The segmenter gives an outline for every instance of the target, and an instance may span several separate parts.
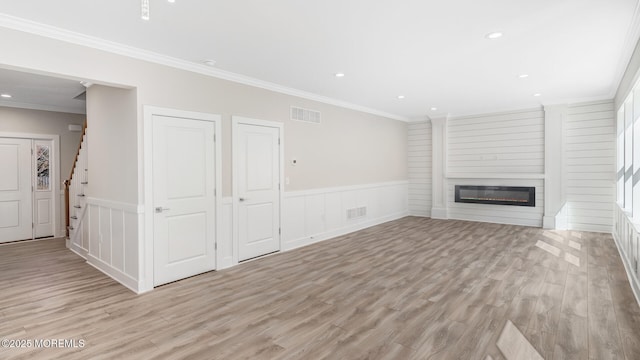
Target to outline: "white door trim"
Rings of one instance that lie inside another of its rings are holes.
[[[60,177],[61,173],[60,162],[60,136],[55,134],[18,133],[6,132],[0,132],[0,137],[11,138],[18,138],[36,140],[51,140],[52,142],[55,153],[54,160],[54,170],[51,177],[53,181],[52,185],[53,193],[53,208],[55,224],[54,225],[54,237],[64,237],[64,226],[61,225],[62,217],[60,209],[63,200],[60,199],[65,195],[63,189],[60,189]],[[32,238],[34,236],[32,231]]]
[[[238,116],[232,116],[232,177],[233,181],[232,192],[232,219],[233,226],[232,228],[233,240],[232,263],[235,265],[239,263],[239,199],[237,182],[238,176],[238,164],[234,157],[238,155],[238,125],[243,124],[270,127],[277,128],[279,133],[280,142],[279,147],[280,158],[279,159],[280,175],[279,173],[281,185],[284,177],[284,132],[283,130],[284,124],[279,122],[256,119]],[[282,219],[283,187],[282,184],[279,190],[280,213],[279,216],[280,222],[279,227],[282,228]],[[282,250],[282,237],[280,234],[279,245],[279,249]]]
[[[221,235],[222,193],[222,168],[221,125],[222,119],[220,115],[144,105],[143,110],[143,173],[139,180],[139,191],[141,186],[143,190],[138,192],[145,195],[139,199],[140,206],[144,209],[142,216],[144,224],[140,224],[139,239],[139,282],[140,286],[139,293],[149,291],[154,288],[154,247],[153,176],[153,141],[153,116],[157,115],[162,116],[186,118],[197,120],[214,122],[215,132],[215,180],[216,194],[215,198],[216,248]],[[216,250],[216,268],[221,262],[220,252]]]

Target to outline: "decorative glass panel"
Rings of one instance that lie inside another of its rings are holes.
[[[49,162],[50,158],[50,151],[49,146],[41,145],[36,145],[36,149],[37,177],[37,190],[50,190],[50,166]]]

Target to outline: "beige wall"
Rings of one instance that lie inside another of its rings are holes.
[[[122,89],[104,86],[94,85],[87,90],[87,118],[89,182],[88,193],[91,197],[121,202],[133,202],[137,197],[138,172],[137,168],[136,99],[135,90]]]
[[[142,202],[142,174],[139,165],[142,160],[142,131],[143,105],[149,105],[218,114],[222,115],[223,177],[223,195],[231,195],[231,115],[284,122],[285,174],[292,183],[284,188],[288,191],[372,183],[407,179],[407,124],[401,122],[249,86],[66,43],[7,29],[0,29],[4,49],[0,54],[0,66],[24,68],[46,73],[61,74],[70,78],[91,80],[96,83],[121,85],[137,88],[137,122],[120,120],[109,125],[114,133],[126,134],[118,144],[127,148],[127,156],[119,159],[126,163],[114,166],[113,171],[122,171],[128,175],[132,167],[138,167],[138,176],[126,179],[126,195],[118,200],[131,203]],[[290,105],[322,111],[323,124],[317,125],[289,121]],[[132,195],[130,188],[134,182],[138,182],[137,199]],[[294,168],[289,163],[294,156],[300,163]],[[137,143],[128,137],[132,132],[138,135]],[[91,109],[89,123],[95,112]],[[137,146],[137,154],[133,152],[133,146]]]
[[[60,136],[60,160],[61,166],[60,173],[60,185],[63,189],[63,181],[68,178],[79,145],[81,132],[72,132],[68,130],[68,124],[75,124],[81,125],[85,122],[86,115],[14,108],[6,107],[0,107],[0,132],[28,133],[58,135]]]

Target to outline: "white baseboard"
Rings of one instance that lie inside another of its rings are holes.
[[[216,263],[216,270],[226,269],[235,265],[233,257],[233,206],[232,208],[233,201],[232,197],[222,197],[222,210],[221,223],[217,225],[221,227],[220,236],[217,240]]]
[[[108,264],[90,254],[87,254],[87,263],[105,274],[126,287],[137,294],[141,293],[138,289],[140,288],[137,280],[133,278],[114,268]]]
[[[217,265],[216,270],[221,270],[226,269],[238,264],[234,264],[233,259],[232,257],[226,257],[221,259],[220,259]]]
[[[543,219],[543,228],[546,229],[556,229],[556,220],[555,216],[544,216]]]
[[[619,239],[615,231],[612,231],[612,233],[616,247],[622,260],[632,291],[634,294],[637,303],[640,305],[640,281],[637,277],[630,264],[628,258],[624,252]]]
[[[354,232],[377,225],[405,217],[409,215],[408,211],[402,212],[365,221],[331,231],[307,237],[297,239],[284,243],[282,251],[286,251],[306,246],[333,238]]]
[[[431,212],[427,210],[428,211],[409,211],[409,216],[419,217],[423,217],[430,218],[431,216]]]
[[[67,240],[67,248],[81,257],[86,260],[87,259],[88,251],[86,250],[74,243],[70,242],[70,240]]]
[[[448,213],[447,208],[432,208],[431,211],[431,218],[436,219],[448,219]]]

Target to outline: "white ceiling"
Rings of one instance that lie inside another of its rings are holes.
[[[0,97],[0,106],[14,107],[81,114],[86,113],[86,102],[83,96],[78,96],[85,92],[85,87],[77,81],[68,80],[28,73],[13,71],[0,68],[0,93],[12,95],[12,98],[4,98]]]
[[[151,0],[151,21],[140,20],[140,0],[87,1],[83,0],[52,1],[48,0],[13,1],[0,0],[0,13],[26,19],[200,64],[205,59],[215,59],[219,69],[408,118],[425,116],[462,115],[532,107],[554,103],[612,98],[638,37],[638,0],[402,0],[334,0],[312,1],[290,0],[176,0],[174,4],[164,0]],[[500,30],[505,36],[495,40],[485,40],[485,34]],[[346,73],[344,78],[335,78],[337,72]],[[525,80],[519,74],[529,74]]]

